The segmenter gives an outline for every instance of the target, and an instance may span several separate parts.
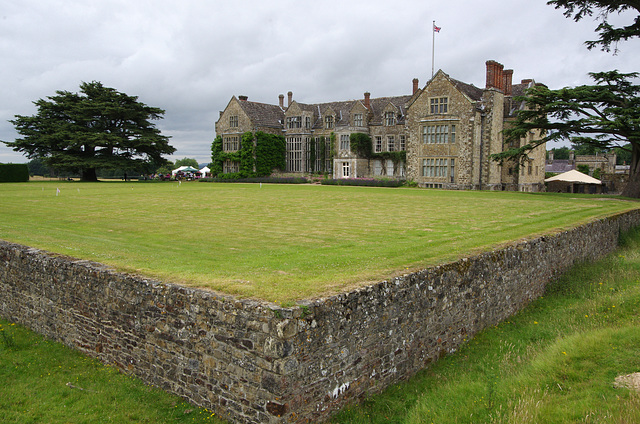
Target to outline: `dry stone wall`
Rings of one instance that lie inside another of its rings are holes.
[[[577,261],[592,260],[616,249],[620,233],[640,224],[640,212],[636,210],[587,224],[573,230],[522,241],[497,250],[357,289],[350,293],[300,302],[296,307],[284,308],[265,302],[246,300],[119,273],[99,264],[63,257],[20,245],[0,241],[0,315],[75,348],[201,406],[206,407],[233,422],[248,423],[322,422],[343,405],[409,377],[441,356],[454,351],[477,332],[508,317],[545,292],[546,284]]]

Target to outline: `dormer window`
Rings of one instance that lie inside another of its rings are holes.
[[[355,115],[354,113],[353,124],[354,126],[358,127],[362,127],[363,125],[363,114],[361,113],[356,113]]]
[[[234,128],[237,127],[238,127],[238,117],[237,115],[233,115],[229,117],[229,126]]]
[[[448,113],[448,97],[442,97],[438,98],[430,98],[430,114],[444,114]]]
[[[288,129],[301,128],[302,124],[302,117],[300,116],[295,116],[291,117],[287,117],[287,127]]]
[[[325,116],[325,128],[328,129],[333,129],[334,127],[334,118],[332,115],[329,115]]]
[[[306,118],[305,116],[305,127],[306,129],[310,129],[311,127],[311,118],[307,116]]]
[[[392,126],[396,124],[395,113],[393,112],[385,112],[385,126]]]

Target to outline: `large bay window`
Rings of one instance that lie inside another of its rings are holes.
[[[431,124],[429,125],[425,125],[421,127],[422,137],[422,142],[426,144],[437,144],[456,143],[456,128],[455,124]]]
[[[302,137],[287,137],[286,143],[287,143],[286,155],[287,157],[286,168],[287,172],[302,172],[303,156],[303,148]]]
[[[446,178],[448,174],[448,159],[444,158],[426,158],[422,160],[422,170],[421,174],[423,177],[427,177]]]
[[[241,146],[240,137],[236,135],[234,136],[223,136],[223,151],[226,152],[234,152],[240,150]]]

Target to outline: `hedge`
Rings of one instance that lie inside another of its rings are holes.
[[[243,178],[240,173],[235,173],[233,174],[221,174],[225,177],[209,178],[202,178],[197,181],[202,182],[218,182],[241,183],[270,183],[293,184],[304,184],[309,182],[305,177],[265,177]]]
[[[405,184],[405,180],[379,179],[359,179],[345,178],[343,179],[325,179],[321,180],[321,185],[333,185],[356,186],[364,186],[387,187],[400,187]]]
[[[29,181],[29,172],[27,164],[0,164],[0,182],[25,182]]]

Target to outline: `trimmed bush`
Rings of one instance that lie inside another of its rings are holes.
[[[325,179],[321,180],[321,184],[326,185],[360,186],[383,187],[399,187],[404,185],[404,180],[378,179],[354,179],[347,178],[343,179]]]
[[[238,172],[233,174],[221,174],[225,177],[220,176],[216,178],[203,178],[197,181],[204,182],[217,182],[240,183],[258,183],[303,184],[308,183],[307,179],[303,177],[283,177],[279,178],[275,177],[242,178]]]
[[[0,164],[0,182],[25,182],[29,181],[29,170],[27,164]]]

